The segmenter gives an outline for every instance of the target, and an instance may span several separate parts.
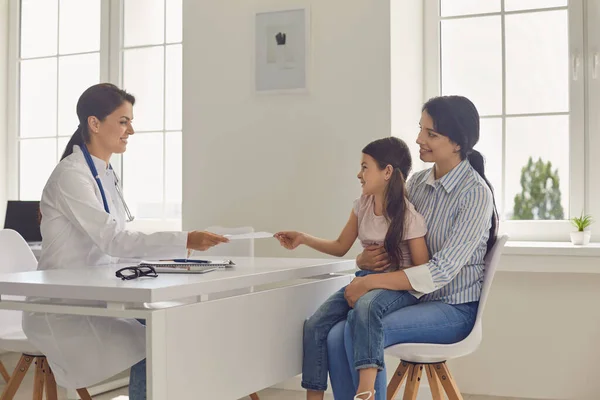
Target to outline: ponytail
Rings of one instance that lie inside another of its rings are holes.
[[[396,167],[393,172],[385,191],[385,201],[384,214],[389,223],[389,227],[384,240],[384,247],[389,256],[392,265],[402,267],[403,256],[399,243],[403,240],[405,226],[406,202],[406,187],[404,175],[400,169]]]
[[[73,153],[73,149],[74,145],[77,145],[81,147],[84,141],[84,136],[83,131],[84,129],[81,124],[80,124],[77,129],[72,136],[67,144],[65,149],[61,158],[61,161],[68,156]]]
[[[487,251],[489,252],[493,246],[496,240],[497,233],[498,227],[498,215],[493,188],[491,184],[488,180],[485,175],[485,162],[484,158],[482,154],[476,150],[472,150],[467,156],[467,158],[473,169],[475,169],[484,180],[492,192],[493,206],[492,224],[489,232],[489,236],[487,244]]]

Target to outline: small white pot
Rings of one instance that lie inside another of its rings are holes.
[[[575,232],[570,232],[570,234],[571,242],[575,245],[585,245],[589,244],[591,237],[591,231],[573,231]]]

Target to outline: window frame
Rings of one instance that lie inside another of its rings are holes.
[[[8,53],[8,93],[7,128],[7,199],[20,199],[20,133],[19,120],[20,88],[20,36],[21,0],[9,0]],[[123,42],[124,22],[123,18],[124,6],[124,0],[101,0],[100,62],[100,82],[110,82],[120,87],[123,80]],[[163,194],[163,217],[159,219],[145,219],[137,218],[127,225],[128,229],[144,231],[169,230],[181,230],[181,219],[164,219],[165,199]],[[122,155],[112,157],[111,162],[117,173],[122,177]],[[163,130],[163,145],[166,136],[170,131]],[[163,164],[163,168],[165,171],[167,165]],[[167,43],[162,45],[166,49]]]
[[[584,53],[585,36],[584,23],[584,0],[569,0],[567,6],[536,9],[535,11],[561,10],[567,8],[569,29],[569,55],[570,59],[569,96],[569,130],[570,134],[569,167],[569,211],[569,217],[578,216],[582,212],[591,212],[600,213],[600,205],[596,207],[596,211],[592,210],[593,199],[600,200],[600,189],[592,195],[591,174],[590,146],[591,142],[586,123],[586,98],[587,64]],[[441,33],[440,0],[424,0],[424,98],[428,99],[441,94]],[[568,233],[573,230],[569,220],[532,220],[528,221],[512,220],[501,220],[500,230],[508,234],[512,240],[537,241],[569,241]],[[504,11],[504,0],[501,0],[501,11],[469,15],[469,18],[483,16],[500,15],[502,34],[502,76],[503,80],[502,99],[503,113],[498,116],[487,116],[483,118],[502,117],[502,154],[503,176],[507,160],[505,143],[506,137],[506,111],[505,50],[505,15],[528,13],[532,10]],[[600,150],[600,139],[593,142]],[[504,197],[504,175],[503,177],[502,197]],[[587,148],[587,154],[583,159],[580,155],[585,154]],[[497,198],[501,203],[505,200]],[[596,167],[600,168],[599,160]],[[460,17],[448,17],[452,19]]]

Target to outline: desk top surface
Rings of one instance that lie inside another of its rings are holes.
[[[124,281],[115,276],[116,269],[133,264],[117,264],[76,269],[59,269],[16,273],[0,274],[0,295],[21,295],[37,297],[118,302],[133,302],[137,303],[166,301],[242,288],[345,271],[355,268],[355,260],[339,259],[271,258],[238,258],[231,258],[237,264],[233,268],[221,269],[204,274],[182,274],[164,273],[155,278],[147,277]]]

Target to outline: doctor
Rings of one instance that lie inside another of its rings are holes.
[[[60,162],[53,171],[43,191],[40,207],[42,216],[41,229],[43,240],[38,270],[90,267],[116,263],[121,258],[185,258],[188,250],[205,250],[229,239],[209,232],[162,232],[147,234],[125,230],[125,222],[133,219],[122,197],[117,178],[109,162],[112,155],[125,152],[129,136],[135,133],[132,127],[134,97],[113,85],[104,83],[89,87],[81,96],[77,104],[77,113],[80,124],[68,144]],[[145,348],[145,326],[136,320],[72,315],[62,315],[28,312],[23,315],[23,329],[28,338],[47,358],[59,385],[71,389],[85,388],[94,385],[131,367],[130,386],[130,400],[146,399]]]

